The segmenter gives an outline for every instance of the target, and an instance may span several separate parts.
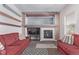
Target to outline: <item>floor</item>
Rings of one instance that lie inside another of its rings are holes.
[[[52,43],[56,45],[57,45],[55,41],[32,41],[29,46],[30,47],[26,48],[22,54],[23,55],[60,55],[62,54],[58,52],[56,48],[36,48],[36,44],[38,43],[43,44],[52,44]]]

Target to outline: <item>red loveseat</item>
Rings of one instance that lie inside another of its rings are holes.
[[[0,35],[0,41],[5,47],[5,49],[4,50],[0,50],[0,54],[3,55],[3,54],[6,55],[18,55],[22,53],[27,46],[28,48],[28,46],[30,42],[30,40],[29,39],[19,40],[19,34],[17,33],[9,33],[11,34]]]
[[[63,42],[60,40],[57,41],[57,46],[58,52],[59,50],[62,54],[71,55],[79,55],[79,35],[77,34],[73,34],[74,38],[74,42],[73,45],[68,44]]]

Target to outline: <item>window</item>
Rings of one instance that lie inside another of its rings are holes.
[[[64,34],[71,34],[75,32],[75,28],[76,22],[75,13],[70,13],[70,14],[65,16],[64,19]]]

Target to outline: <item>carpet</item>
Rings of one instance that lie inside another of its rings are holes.
[[[34,42],[31,42],[28,48],[26,48],[22,54],[23,55],[48,55],[48,50],[45,48],[36,48],[36,44],[38,43]]]
[[[48,53],[47,49],[42,49],[38,48],[34,49],[36,48],[27,48],[27,50],[26,48],[22,54],[23,55],[48,55]]]
[[[42,44],[38,43],[36,46],[36,48],[57,48],[56,45],[52,44]]]

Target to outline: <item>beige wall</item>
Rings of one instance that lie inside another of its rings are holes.
[[[1,3],[0,5],[0,12],[4,12],[4,13],[13,17],[21,21],[21,18],[9,10],[5,8]],[[16,9],[16,6],[12,4],[7,4],[7,6],[11,8],[11,9],[15,11],[21,16],[22,16],[22,14],[20,10],[19,11],[17,7]]]
[[[56,32],[55,36],[55,38],[57,41],[60,37],[60,14],[56,14],[55,17],[56,23],[55,34]]]
[[[21,33],[21,27],[12,26],[10,25],[6,25],[0,24],[0,34],[4,34],[8,33],[17,32]],[[6,16],[1,13],[0,14],[0,22],[10,24],[17,25],[21,26],[21,22],[19,22]],[[10,11],[6,9],[1,5],[0,6],[0,12],[3,12],[11,16],[17,18],[15,19],[21,20],[21,17],[19,17]],[[13,9],[17,10],[15,6],[14,5],[10,5],[11,9],[13,6]],[[19,14],[22,12],[18,11]]]
[[[78,21],[76,22],[79,22],[79,4],[73,5],[75,4],[71,5],[73,4],[69,5],[67,5],[60,13],[60,38],[63,38],[64,36],[64,20],[66,16],[72,13],[74,13],[74,18],[72,16],[72,22],[73,20],[74,19]],[[79,23],[77,23],[76,24],[75,32],[79,32]]]

